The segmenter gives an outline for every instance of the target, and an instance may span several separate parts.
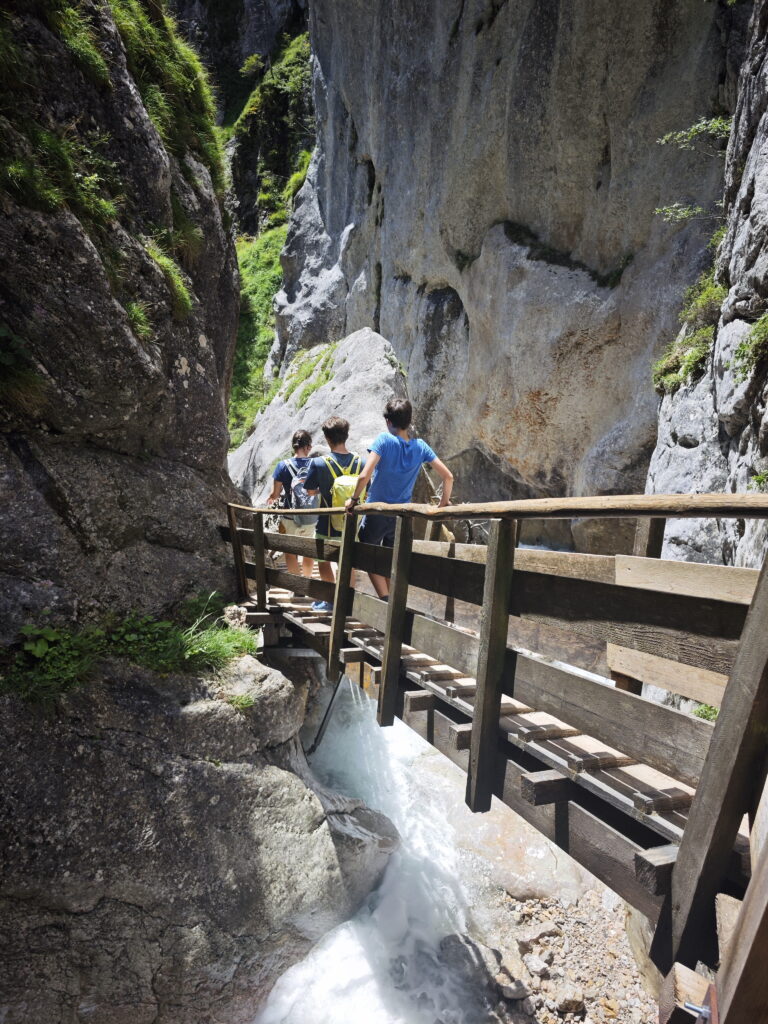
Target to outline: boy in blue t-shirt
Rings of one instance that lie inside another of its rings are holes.
[[[369,455],[364,469],[358,480],[353,497],[345,503],[350,512],[372,478],[367,501],[397,504],[410,502],[415,482],[422,464],[429,463],[442,478],[443,484],[440,507],[448,506],[453,483],[453,474],[424,440],[410,438],[408,429],[412,418],[412,406],[409,400],[390,400],[385,407],[384,416],[388,429],[377,436],[369,447]],[[396,522],[394,516],[363,516],[359,539],[365,543],[393,546]],[[378,597],[386,597],[389,592],[389,580],[385,577],[370,572],[370,578]]]

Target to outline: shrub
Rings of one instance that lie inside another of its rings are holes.
[[[718,716],[719,710],[717,707],[707,704],[701,704],[696,708],[694,709],[693,714],[698,717],[707,721],[715,721]]]
[[[768,471],[756,473],[752,478],[748,486],[749,490],[764,491],[768,490]]]
[[[299,157],[296,171],[290,176],[283,192],[283,198],[287,204],[291,204],[296,195],[305,182],[311,160],[312,153],[311,150],[303,150]]]
[[[768,358],[768,313],[761,316],[751,328],[746,338],[740,342],[736,349],[732,363],[735,373],[736,379],[742,381],[747,379],[757,367]]]
[[[691,334],[675,340],[653,366],[652,376],[655,389],[661,394],[673,392],[684,383],[702,374],[714,342],[714,327],[709,326],[698,329]]]
[[[727,289],[715,281],[715,271],[713,267],[702,274],[694,285],[686,292],[683,309],[680,314],[680,321],[696,330],[703,327],[716,326],[719,320],[721,306],[727,295]]]
[[[156,262],[163,274],[167,286],[172,296],[172,306],[174,318],[181,321],[191,312],[193,304],[191,295],[187,287],[181,270],[171,257],[161,248],[157,240],[150,239],[145,242],[146,253]]]
[[[709,118],[700,118],[697,122],[682,130],[670,132],[657,140],[658,144],[663,145],[672,144],[683,150],[694,150],[703,148],[710,152],[722,152],[724,143],[729,139],[733,119],[721,116],[716,116]]]

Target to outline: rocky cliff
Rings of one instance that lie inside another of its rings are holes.
[[[379,879],[398,836],[385,817],[322,788],[309,772],[298,739],[309,688],[246,656],[216,679],[165,678],[115,662],[101,666],[101,681],[60,701],[55,717],[2,697],[2,768],[0,890],[3,941],[0,956],[0,1018],[7,1024],[87,1020],[95,1024],[250,1024],[275,980],[331,928],[354,912]]]
[[[318,147],[290,225],[284,259],[285,287],[278,297],[277,338],[269,365],[283,369],[300,348],[335,340],[367,325],[387,337],[407,371],[409,391],[418,411],[418,427],[451,465],[458,478],[457,497],[487,498],[642,491],[656,432],[657,400],[650,381],[650,365],[676,333],[682,295],[705,265],[709,227],[697,220],[676,228],[653,212],[674,201],[693,201],[708,211],[720,196],[722,163],[694,152],[656,144],[658,139],[728,106],[735,60],[730,27],[738,9],[694,0],[641,4],[603,0],[587,5],[486,0],[400,0],[385,7],[348,0],[315,0],[310,9]],[[585,526],[577,542],[588,548],[596,543]]]
[[[223,467],[227,447],[226,408],[238,307],[235,249],[224,202],[225,173],[213,126],[213,102],[200,62],[156,6],[125,0],[65,7],[50,0],[6,6],[0,22],[0,134],[3,154],[0,163],[0,465],[0,640],[9,642],[23,622],[49,609],[54,618],[81,619],[135,608],[158,613],[187,594],[229,586],[228,557],[216,531],[230,486]]]
[[[766,308],[768,300],[768,172],[764,161],[768,136],[768,3],[763,0],[756,4],[749,31],[749,46],[738,81],[738,101],[726,158],[725,181],[725,234],[716,257],[716,282],[723,294],[713,315],[714,337],[698,371],[664,396],[660,406],[658,443],[652,458],[648,481],[649,492],[725,491],[732,492],[768,488],[768,354]],[[761,521],[681,521],[667,523],[664,556],[758,567],[768,546],[768,531]]]

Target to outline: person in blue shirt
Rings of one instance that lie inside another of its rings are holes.
[[[321,507],[332,507],[332,490],[335,476],[360,474],[363,468],[363,461],[360,456],[346,448],[350,426],[347,420],[337,416],[331,416],[322,425],[323,434],[331,451],[329,456],[314,457],[311,461],[305,484],[308,495],[319,494]],[[315,530],[315,538],[337,540],[341,537],[341,532],[335,529],[329,515],[319,514]],[[335,582],[331,563],[327,561],[319,561],[318,566],[321,579],[327,582]],[[314,611],[331,611],[333,606],[330,602],[315,602],[312,607]]]
[[[273,473],[273,489],[267,501],[269,505],[280,499],[280,507],[287,508],[292,507],[292,484],[294,477],[299,470],[304,470],[311,462],[310,453],[312,446],[312,438],[308,431],[300,429],[294,432],[292,439],[292,450],[294,454],[292,458],[278,462]],[[280,533],[312,538],[315,528],[311,525],[307,526],[295,522],[290,517],[280,516]],[[298,558],[295,554],[285,553],[286,568],[290,573],[299,574]],[[302,560],[302,576],[311,577],[315,559],[305,556]]]
[[[412,416],[412,406],[409,400],[389,400],[383,413],[388,430],[378,435],[368,448],[369,455],[352,497],[344,504],[350,513],[370,482],[367,501],[397,504],[410,502],[417,477],[422,464],[429,463],[440,476],[443,484],[439,507],[449,505],[454,476],[427,443],[420,439],[412,439],[409,432]],[[364,543],[393,546],[396,522],[395,516],[363,516],[359,538]],[[379,598],[387,598],[389,591],[389,580],[385,577],[370,572],[370,579]]]

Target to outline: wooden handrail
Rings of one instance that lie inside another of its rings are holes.
[[[459,504],[442,507],[420,504],[403,504],[369,503],[355,506],[355,515],[411,516],[436,521],[462,518],[569,519],[586,517],[621,518],[663,517],[668,518],[768,518],[768,494],[723,494],[709,493],[689,495],[674,494],[632,495],[614,495],[598,497],[568,497],[519,500],[515,501]],[[299,516],[317,516],[317,509],[277,509],[228,503],[228,507],[252,513]],[[323,508],[322,514],[342,514],[345,508]]]

